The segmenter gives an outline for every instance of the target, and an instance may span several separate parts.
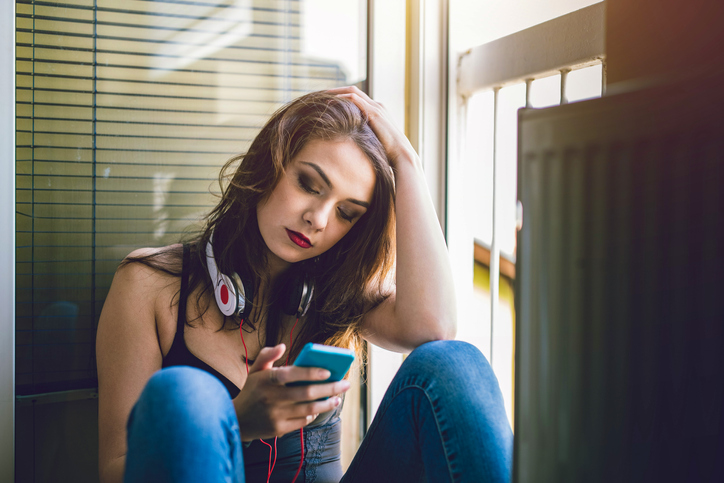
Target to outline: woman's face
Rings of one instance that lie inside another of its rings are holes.
[[[337,243],[367,211],[372,199],[376,178],[372,164],[359,147],[351,140],[330,141],[322,140],[312,140],[305,145],[287,166],[284,174],[268,198],[257,206],[257,215],[260,232],[270,252],[270,262],[277,268],[284,268],[288,264],[312,258],[325,252]]]

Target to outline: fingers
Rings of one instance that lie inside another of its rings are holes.
[[[253,364],[249,370],[249,374],[272,368],[274,362],[282,357],[286,349],[285,344],[281,343],[276,346],[262,348]]]
[[[335,397],[327,400],[318,402],[297,404],[293,410],[289,413],[289,418],[279,425],[280,434],[284,434],[310,424],[322,413],[331,411],[341,404],[341,398]]]
[[[347,86],[330,89],[327,91],[328,93],[349,99],[358,107],[369,116],[377,116],[383,111],[384,107],[382,104],[374,100],[356,86]]]
[[[331,94],[355,94],[362,98],[372,102],[374,102],[368,95],[356,86],[345,86],[329,89],[327,92]]]
[[[331,375],[328,370],[320,368],[301,367],[295,366],[288,366],[283,368],[278,368],[278,377],[281,384],[287,384],[302,381],[326,381]]]
[[[326,381],[331,375],[328,370],[319,368],[306,368],[294,366],[289,366],[287,367],[272,367],[268,369],[269,375],[269,380],[272,384],[279,385],[284,385],[291,383],[302,381]]]
[[[363,102],[382,110],[385,106],[380,102],[376,101],[363,91],[356,86],[347,86],[330,89],[327,91],[331,94],[337,95],[359,101],[358,104]]]
[[[269,380],[272,384],[276,385],[280,385],[281,384],[278,377],[278,370],[276,370],[272,366],[272,368],[268,370],[269,374]]]
[[[330,398],[335,395],[344,393],[349,389],[350,385],[348,380],[344,380],[333,383],[317,384],[312,384],[300,386],[287,387],[287,396],[290,400],[302,402],[315,402],[323,398]]]
[[[325,400],[306,403],[302,403],[296,404],[289,414],[289,420],[308,420],[307,424],[311,423],[319,414],[334,410],[337,407],[341,404],[341,398],[337,396]]]
[[[312,423],[319,414],[333,410],[341,404],[341,398],[336,395],[327,399],[315,401],[299,402],[284,405],[270,412],[271,419],[269,428],[262,431],[263,437],[281,436],[287,433],[298,429]]]
[[[356,93],[351,92],[349,93],[342,93],[338,94],[338,97],[342,97],[350,100],[370,119],[376,119],[382,116],[384,112],[383,106],[365,95],[361,95]]]

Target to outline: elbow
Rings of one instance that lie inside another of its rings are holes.
[[[454,303],[448,307],[446,312],[438,318],[438,332],[439,338],[436,340],[455,340],[457,333],[457,313]]]
[[[457,320],[454,313],[445,313],[447,314],[428,315],[424,317],[425,322],[423,325],[425,328],[423,340],[418,345],[427,342],[438,340],[452,340],[456,338],[457,332]]]
[[[446,329],[446,333],[444,337],[443,336],[443,340],[453,340],[456,338],[457,334],[457,321],[456,319],[452,319],[450,323],[448,325]]]
[[[438,327],[437,331],[433,340],[455,340],[457,333],[457,322],[455,318],[450,318],[438,322]]]

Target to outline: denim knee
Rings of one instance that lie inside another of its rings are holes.
[[[205,423],[214,425],[218,424],[219,418],[225,418],[233,407],[228,392],[224,386],[217,378],[205,371],[195,368],[184,366],[174,366],[157,371],[149,380],[139,399],[138,404],[145,411],[162,413],[164,419],[173,419],[179,423],[186,422],[198,426]]]
[[[128,453],[127,451],[125,481],[178,481],[182,482],[213,481],[244,481],[243,461],[238,423],[232,400],[223,384],[214,376],[199,369],[182,366],[175,366],[157,371],[148,381],[128,420],[127,429]]]
[[[471,379],[495,377],[485,356],[473,345],[463,341],[449,340],[441,340],[426,343],[418,347],[406,358],[405,363],[410,366],[412,370],[430,371],[438,378],[450,381],[460,379],[466,381],[471,381]]]

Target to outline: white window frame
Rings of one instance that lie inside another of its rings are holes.
[[[496,110],[498,91],[505,86],[526,82],[526,107],[530,107],[530,89],[533,80],[561,73],[561,102],[566,103],[566,76],[569,71],[603,62],[602,92],[605,92],[605,2],[600,2],[491,42],[473,48],[457,56],[457,62],[451,62],[449,76],[449,142],[448,155],[451,162],[448,171],[448,209],[452,214],[456,209],[465,210],[462,190],[455,190],[455,186],[464,186],[465,169],[464,165],[467,101],[473,95],[481,91],[494,90]],[[448,224],[448,242],[450,251],[459,255],[452,259],[454,275],[459,295],[459,313],[466,313],[466,305],[472,296],[473,262],[473,238],[465,227]],[[493,223],[490,265],[491,329],[490,340],[490,364],[495,367],[493,347],[499,297],[500,248],[496,234],[496,222],[495,215],[498,201],[495,194],[496,157],[494,153],[493,158]]]
[[[405,126],[405,78],[406,32],[404,27],[406,22],[406,0],[369,0],[368,29],[368,83],[370,96],[383,104],[397,126]],[[366,426],[369,427],[385,392],[402,361],[402,356],[368,343],[368,351],[369,363],[367,367],[367,415]]]
[[[0,17],[3,25],[0,29],[0,66],[4,66],[0,71],[0,98],[5,107],[0,117],[0,150],[6,154],[0,155],[2,169],[0,193],[0,225],[5,227],[0,233],[0,313],[0,481],[14,481],[14,449],[15,429],[14,425],[15,373],[15,156],[15,2],[2,2],[0,9]]]
[[[446,211],[446,179],[447,125],[446,121],[447,99],[448,2],[444,0],[369,0],[369,93],[377,101],[383,103],[395,122],[405,129],[411,143],[422,159],[428,185],[441,227],[445,227]],[[383,396],[403,360],[403,356],[369,344],[367,426],[371,423]]]

